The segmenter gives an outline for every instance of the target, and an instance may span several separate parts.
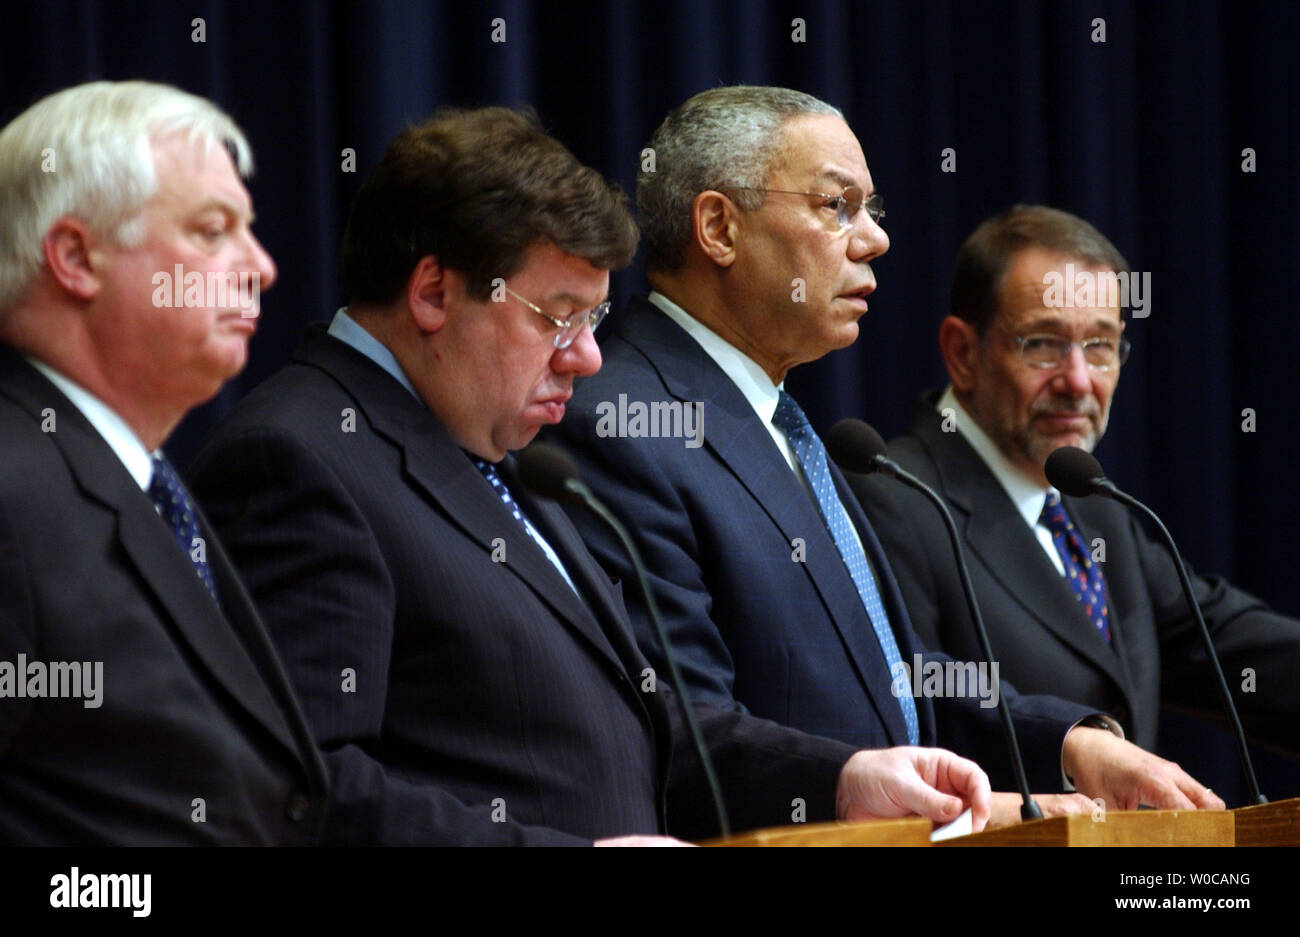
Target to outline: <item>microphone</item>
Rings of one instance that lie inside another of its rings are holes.
[[[888,459],[886,445],[879,433],[870,425],[860,419],[846,418],[836,423],[825,438],[825,445],[832,458],[843,470],[860,474],[869,474],[876,471],[892,474],[890,468],[897,468],[896,464]]]
[[[1105,476],[1101,465],[1091,453],[1078,447],[1064,446],[1058,448],[1051,453],[1045,463],[1045,473],[1049,482],[1061,492],[1074,497],[1085,497],[1095,493],[1110,497],[1117,493],[1117,489]]]
[[[584,506],[603,521],[614,533],[631,562],[665,660],[680,709],[706,778],[719,824],[721,837],[730,836],[730,828],[719,782],[691,707],[639,553],[626,528],[581,479],[578,467],[569,455],[559,448],[544,443],[534,442],[519,453],[516,460],[519,478],[527,489],[542,498]]]
[[[1077,447],[1065,446],[1052,451],[1045,463],[1045,473],[1049,482],[1061,491],[1076,498],[1095,494],[1111,498],[1143,514],[1156,526],[1170,552],[1179,575],[1185,597],[1197,624],[1207,658],[1210,662],[1223,700],[1223,706],[1236,741],[1242,768],[1253,804],[1263,804],[1269,802],[1260,791],[1249,753],[1244,731],[1220,664],[1219,659],[1193,591],[1189,575],[1171,534],[1161,520],[1150,508],[1118,488],[1106,478],[1099,462],[1088,452]]]
[[[860,474],[881,473],[897,479],[921,492],[937,507],[947,528],[967,603],[984,656],[991,665],[994,659],[987,632],[980,612],[955,524],[945,503],[935,492],[888,457],[886,445],[876,430],[863,421],[846,417],[834,425],[824,440],[827,452],[843,470]],[[1020,812],[1022,820],[1042,819],[1042,812],[1031,797],[1023,760],[1008,705],[1003,695],[998,693],[998,710],[1022,803]]]
[[[516,461],[519,476],[524,485],[532,492],[546,499],[569,503],[584,504],[586,499],[593,496],[589,488],[580,480],[580,473],[576,465],[568,454],[557,448],[541,443],[534,443],[518,454]]]

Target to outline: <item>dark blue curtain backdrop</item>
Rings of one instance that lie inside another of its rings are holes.
[[[630,0],[616,3],[290,2],[2,0],[0,18],[0,123],[48,92],[89,79],[145,78],[172,83],[220,102],[248,132],[259,163],[252,185],[262,239],[280,266],[246,373],[184,423],[168,447],[182,465],[213,422],[244,392],[286,362],[307,322],[327,317],[339,304],[335,254],[350,198],[395,131],[443,104],[530,103],[579,157],[631,188],[643,145],[668,110],[698,90],[724,83],[778,84],[809,91],[841,107],[863,144],[874,179],[886,198],[892,249],[874,265],[880,284],[856,345],[796,371],[788,382],[822,431],[845,414],[865,417],[888,437],[902,429],[914,395],[944,378],[934,345],[957,246],[981,219],[1015,201],[1044,201],[1094,221],[1153,283],[1150,317],[1129,323],[1135,353],[1126,366],[1099,456],[1116,482],[1155,506],[1197,569],[1220,571],[1291,613],[1300,613],[1297,538],[1300,496],[1290,473],[1300,453],[1294,387],[1300,359],[1294,260],[1300,248],[1296,57],[1300,46],[1300,6],[1293,2],[1059,0],[1052,2]],[[639,266],[615,278],[616,304],[644,285]],[[357,172],[341,172],[343,149],[355,149]],[[940,171],[943,149],[954,149],[957,172]],[[493,18],[504,20],[506,42],[492,42]],[[205,21],[206,43],[191,41],[197,17]],[[1242,432],[1245,408],[1255,411],[1255,432]],[[1256,171],[1242,171],[1244,148],[1255,153]],[[1104,20],[1105,43],[1094,41],[1095,19]],[[807,41],[792,41],[800,17]]]

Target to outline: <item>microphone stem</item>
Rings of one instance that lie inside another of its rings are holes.
[[[1223,699],[1224,709],[1230,723],[1252,802],[1256,804],[1263,804],[1269,802],[1260,790],[1248,749],[1245,734],[1210,635],[1194,593],[1191,581],[1180,554],[1170,533],[1158,516],[1144,504],[1123,492],[1107,481],[1098,487],[1098,493],[1107,495],[1138,511],[1151,520],[1160,532],[1172,555],[1186,598],[1198,627],[1207,658],[1212,668]]]
[[[966,561],[959,545],[959,537],[955,523],[945,503],[934,491],[895,463],[889,462],[885,471],[926,496],[938,509],[948,530],[965,596],[985,659],[992,665],[994,660],[993,653],[976,597]],[[1042,819],[1041,810],[1032,799],[1026,773],[1009,707],[1003,695],[998,692],[998,710],[1008,744],[1014,774],[1022,799],[1021,820]]]
[[[604,521],[619,539],[630,558],[669,673],[684,723],[687,727],[710,790],[722,837],[730,836],[730,827],[719,782],[699,728],[686,695],[684,684],[671,649],[653,593],[646,578],[643,562],[635,545],[625,527],[604,504],[597,500],[585,485],[574,485],[568,489],[579,495],[590,510]]]

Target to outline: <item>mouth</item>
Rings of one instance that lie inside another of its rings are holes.
[[[876,289],[876,285],[873,281],[856,289],[847,291],[840,294],[838,298],[843,299],[848,301],[860,309],[864,314],[868,308],[867,297]]]
[[[224,314],[219,318],[225,325],[233,330],[246,332],[250,335],[256,331],[260,313],[260,307],[251,307]]]
[[[1050,433],[1086,433],[1092,430],[1092,420],[1087,414],[1079,412],[1055,412],[1039,414],[1035,419]]]
[[[546,422],[557,424],[562,421],[565,411],[565,406],[572,396],[572,390],[564,393],[538,401],[536,405],[541,409],[546,418]]]

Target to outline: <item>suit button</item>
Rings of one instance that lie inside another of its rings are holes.
[[[290,820],[295,823],[300,823],[307,819],[311,812],[311,804],[309,799],[306,795],[299,793],[290,796],[287,806],[287,814]]]

